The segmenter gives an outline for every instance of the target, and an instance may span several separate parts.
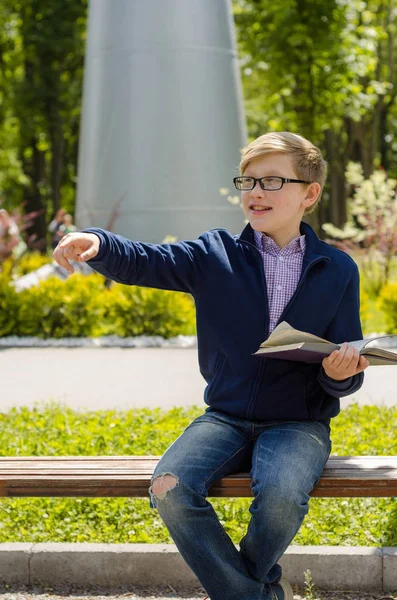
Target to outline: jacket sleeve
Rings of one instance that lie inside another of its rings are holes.
[[[346,342],[358,340],[363,338],[360,317],[359,278],[359,272],[356,264],[354,263],[351,275],[339,305],[333,319],[326,332],[325,337],[329,341],[340,344]],[[322,388],[329,394],[338,398],[347,396],[359,390],[363,384],[364,376],[364,371],[350,378],[340,381],[335,380],[327,376],[321,365],[318,376],[318,380]]]
[[[192,241],[186,241],[170,244],[154,244],[132,241],[114,233],[98,228],[83,229],[83,233],[94,233],[100,238],[100,248],[96,257],[87,261],[88,265],[106,277],[119,283],[187,292],[194,294],[198,291],[202,278],[205,274],[209,251],[208,236],[204,233],[199,239]]]

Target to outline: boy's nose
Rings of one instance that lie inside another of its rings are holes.
[[[266,193],[265,192],[261,187],[259,181],[256,181],[254,188],[250,191],[250,195],[254,197],[260,195],[258,196],[262,196]]]

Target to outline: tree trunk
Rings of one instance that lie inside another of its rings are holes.
[[[337,227],[341,228],[345,224],[347,219],[346,196],[346,181],[345,177],[346,163],[344,145],[339,135],[338,137],[332,129],[325,132],[325,142],[327,153],[327,158],[329,165],[329,179],[330,183],[329,190],[329,204],[328,211],[330,222]]]
[[[64,166],[64,154],[65,146],[64,142],[62,118],[60,114],[58,105],[54,106],[48,107],[49,121],[49,131],[51,143],[51,180],[53,211],[55,214],[61,206],[61,185]]]
[[[45,174],[45,160],[44,153],[37,149],[37,141],[34,137],[31,142],[32,156],[29,166],[23,158],[24,172],[29,175],[30,183],[25,189],[25,213],[34,212],[38,213],[31,227],[26,230],[28,238],[32,235],[32,244],[34,248],[42,251],[46,251],[46,236],[47,232],[46,225],[45,214],[40,187],[40,183],[44,180]]]
[[[26,125],[26,143],[21,143],[21,160],[24,172],[31,180],[24,190],[25,202],[24,213],[36,212],[37,216],[30,227],[26,231],[27,237],[34,241],[34,247],[44,252],[46,248],[46,235],[47,233],[45,215],[45,206],[43,202],[41,187],[45,180],[45,154],[37,148],[38,141],[31,120]],[[25,79],[28,86],[34,86],[34,81],[33,74],[34,68],[33,64],[26,58],[24,65],[25,69]],[[31,156],[27,158],[24,154],[24,149],[31,148]],[[21,113],[20,116],[22,123],[25,115]]]

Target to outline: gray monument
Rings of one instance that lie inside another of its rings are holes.
[[[237,52],[230,0],[90,0],[89,5],[88,32],[85,66],[82,120],[80,138],[76,217],[78,227],[100,226],[134,239],[159,243],[168,235],[190,240],[209,228],[224,227],[237,234],[244,226],[242,210],[228,201],[219,189],[227,187],[234,196],[232,178],[237,175],[241,149],[246,143],[246,135]]]

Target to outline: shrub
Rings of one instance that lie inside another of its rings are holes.
[[[64,281],[54,277],[41,281],[36,285],[17,293],[10,283],[11,271],[11,263],[6,262],[0,277],[0,337],[14,334],[21,336],[37,336],[42,338],[81,337],[94,337],[113,334],[123,337],[142,335],[156,335],[168,338],[179,335],[195,335],[195,309],[193,300],[189,294],[114,284],[108,289],[105,284],[105,278],[97,273],[86,276],[76,273]]]
[[[195,331],[195,308],[192,298],[184,293],[115,284],[109,291],[106,300],[106,313],[105,318],[108,324],[107,331],[122,337],[144,335],[158,335],[168,339],[183,332],[187,335],[193,335]]]
[[[387,333],[392,334],[397,334],[397,283],[389,283],[383,287],[378,300],[377,305],[383,312],[385,315],[386,325],[386,329]]]
[[[13,287],[9,285],[9,272],[2,272],[0,275],[0,337],[12,335],[16,333],[18,327],[19,319],[20,298],[19,298],[18,294]]]
[[[103,306],[100,298],[106,291],[103,284],[103,277],[95,274],[88,277],[77,273],[63,281],[55,277],[39,282],[39,284],[19,293],[20,303],[17,331],[18,335],[59,338],[64,337],[90,337],[96,335],[103,316]]]
[[[20,277],[38,269],[44,265],[53,262],[52,256],[40,254],[39,252],[29,252],[21,256],[15,264],[13,272],[14,277]]]

